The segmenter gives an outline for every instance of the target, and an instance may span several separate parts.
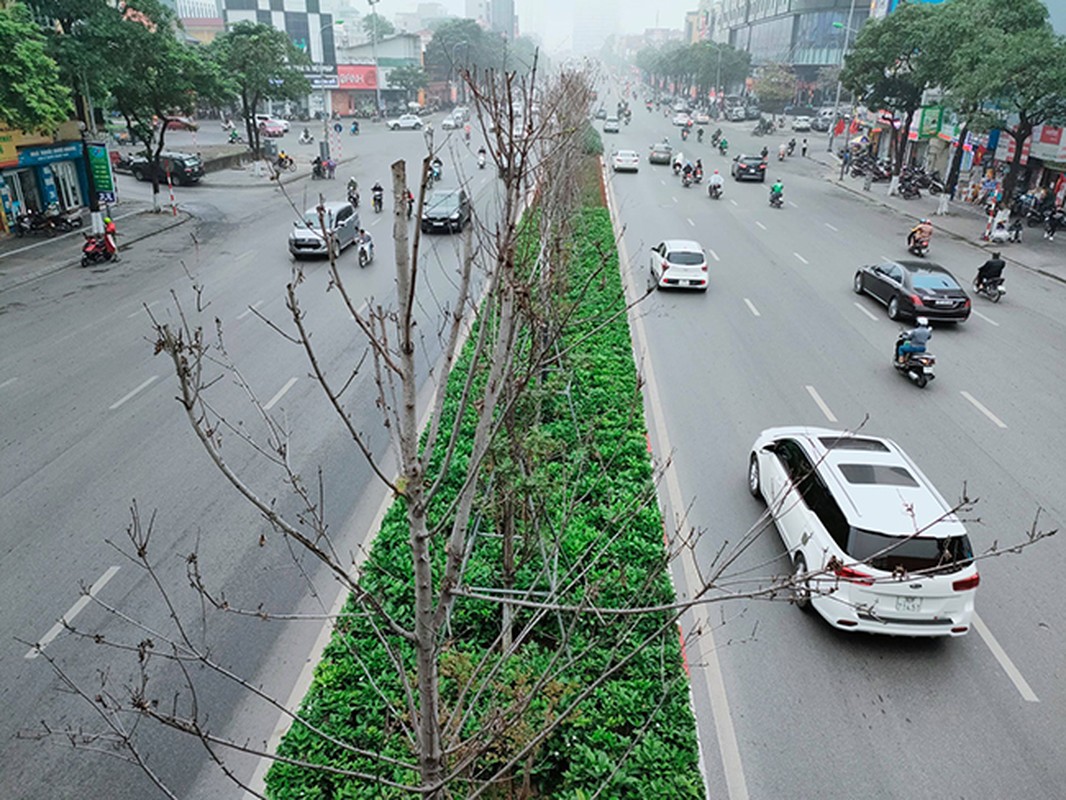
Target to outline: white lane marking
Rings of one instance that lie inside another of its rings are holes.
[[[18,377],[13,377],[0,384],[0,389],[4,388],[14,383],[18,380]]]
[[[695,227],[695,224],[691,218],[686,218],[689,225]]]
[[[248,250],[241,253],[235,257],[235,261],[243,261],[251,258],[255,255],[257,251],[253,250]]]
[[[794,202],[790,200],[788,201],[787,201],[790,206],[794,208],[798,208],[798,205]]]
[[[893,260],[884,255],[882,255],[878,258],[880,258],[882,262],[889,262]]]
[[[835,232],[839,232],[839,229],[827,222],[823,224],[826,225],[824,226]]]
[[[981,637],[1008,676],[1025,700],[1029,702],[1039,702],[1039,700],[1025,679],[980,617],[975,612],[972,618],[973,627]]]
[[[988,317],[982,313],[976,310],[973,310],[972,313],[980,318],[985,321],[994,326],[999,327],[999,323]]]
[[[665,186],[666,184],[665,180],[664,179],[660,179],[661,184]]]
[[[729,199],[730,203],[734,206],[735,206],[739,205],[737,203],[734,199],[730,198]]]
[[[65,629],[65,625],[71,623],[74,619],[104,587],[119,570],[120,566],[111,566],[103,574],[89,589],[87,594],[82,595],[61,618],[58,622],[49,629],[25,655],[24,658],[31,660],[37,658],[41,651],[49,644]]]
[[[755,317],[760,317],[761,315],[752,302],[748,298],[744,298],[744,302]]]
[[[115,410],[146,388],[158,379],[159,375],[153,375],[131,391],[110,406],[109,405],[109,410]]]
[[[721,260],[715,250],[708,248],[706,252],[716,261],[716,262]]]
[[[673,196],[672,199],[675,204],[678,203],[678,200],[676,196]]]
[[[873,314],[860,303],[856,301],[854,304],[857,308],[869,318],[874,321],[878,321],[878,317]]]
[[[1002,429],[1006,429],[1007,425],[968,392],[964,390],[959,393],[972,404],[997,426]]]
[[[372,226],[376,225],[380,220],[380,216],[376,217],[375,218],[370,224]]]
[[[825,416],[830,422],[836,422],[838,421],[836,417],[822,398],[813,385],[806,385],[806,389],[809,394]]]
[[[691,674],[702,676],[711,705],[713,721],[726,784],[727,800],[748,800],[749,796],[736,734],[715,641],[713,624],[702,624],[695,639],[684,640],[683,648],[694,647],[698,656],[693,662],[702,665],[703,669],[693,669]],[[666,419],[651,359],[641,357],[635,352],[638,363],[643,365],[646,376],[648,414],[653,422],[657,441],[665,454],[676,452],[666,432]],[[676,468],[672,459],[664,475],[671,506],[679,516],[681,524],[687,507],[684,503]],[[685,589],[703,586],[703,581],[695,564],[693,549],[683,547],[679,565],[685,577]],[[643,318],[630,310],[629,318],[635,332],[634,351],[639,344],[640,352],[648,353],[648,342]],[[608,205],[615,231],[622,230],[611,186],[607,186]],[[630,265],[625,239],[618,237],[619,265]],[[637,295],[628,279],[628,271],[623,269],[623,281],[627,295],[633,300]],[[699,745],[701,773],[707,775],[703,763],[703,746]],[[711,621],[697,618],[696,623]]]
[[[255,310],[264,302],[260,300],[255,303],[251,305],[244,311],[239,314],[236,318],[237,320],[241,320],[250,314]]]
[[[274,405],[282,399],[282,398],[297,381],[297,377],[291,377],[284,385],[263,407],[264,411],[270,411]]]
[[[153,306],[158,304],[159,301],[152,301],[152,302],[142,305],[139,309],[128,315],[127,319],[128,318],[132,319]]]
[[[767,229],[765,225],[764,225],[759,221],[756,220],[754,224],[760,228],[760,229],[765,230]]]
[[[801,263],[805,264],[809,264],[809,261],[802,256],[798,253],[794,251],[794,255]]]

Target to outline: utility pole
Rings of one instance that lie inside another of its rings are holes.
[[[835,136],[842,84],[839,74],[838,76],[831,126],[828,142],[828,152],[833,152]],[[846,22],[844,26],[845,36],[842,51],[841,49],[840,69],[843,69],[844,61],[849,42],[849,37],[852,32],[852,22],[855,5],[855,0],[852,0]],[[834,23],[835,27],[839,23]]]
[[[380,72],[377,53],[377,14],[374,7],[381,0],[367,0],[371,13],[374,18],[374,22],[371,27],[372,41],[372,54],[374,63],[375,75],[375,91],[377,115],[384,116],[382,109],[380,82]]]

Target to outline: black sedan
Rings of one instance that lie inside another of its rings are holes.
[[[767,165],[760,155],[738,155],[733,161],[731,168],[731,174],[735,181],[739,181],[748,179],[765,182]]]
[[[971,300],[953,275],[946,269],[932,262],[905,260],[863,266],[855,273],[853,287],[856,293],[869,295],[886,305],[889,318],[893,320],[923,316],[932,320],[959,322],[967,320],[971,311]]]
[[[421,229],[424,234],[434,231],[459,232],[471,221],[471,205],[466,191],[461,189],[435,190],[426,197],[421,222]]]

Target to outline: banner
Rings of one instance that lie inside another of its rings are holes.
[[[360,65],[342,64],[337,66],[338,80],[338,88],[342,90],[375,90],[377,86],[377,68],[372,65]]]

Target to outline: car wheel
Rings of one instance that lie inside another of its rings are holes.
[[[748,480],[748,489],[752,496],[757,498],[761,498],[760,478],[760,474],[757,455],[751,452],[749,459]]]
[[[416,130],[422,129],[420,128],[422,127],[421,123],[417,123],[412,127]]]
[[[145,174],[143,170],[137,169],[132,169],[132,175],[136,181],[145,181]]]
[[[340,257],[342,250],[341,244],[338,238],[335,237],[333,241],[332,248],[333,258],[337,259]]]
[[[807,567],[804,556],[800,553],[796,554],[794,561],[792,595],[792,602],[802,611],[807,612],[810,608],[811,592],[808,578],[803,577],[807,572]]]
[[[858,271],[855,275],[853,283],[853,289],[856,294],[862,294],[864,290],[863,285],[862,273]]]
[[[890,319],[894,321],[898,320],[901,317],[898,297],[893,297],[888,304],[887,312]]]
[[[390,130],[395,131],[399,130],[399,124],[395,124],[390,126]]]

